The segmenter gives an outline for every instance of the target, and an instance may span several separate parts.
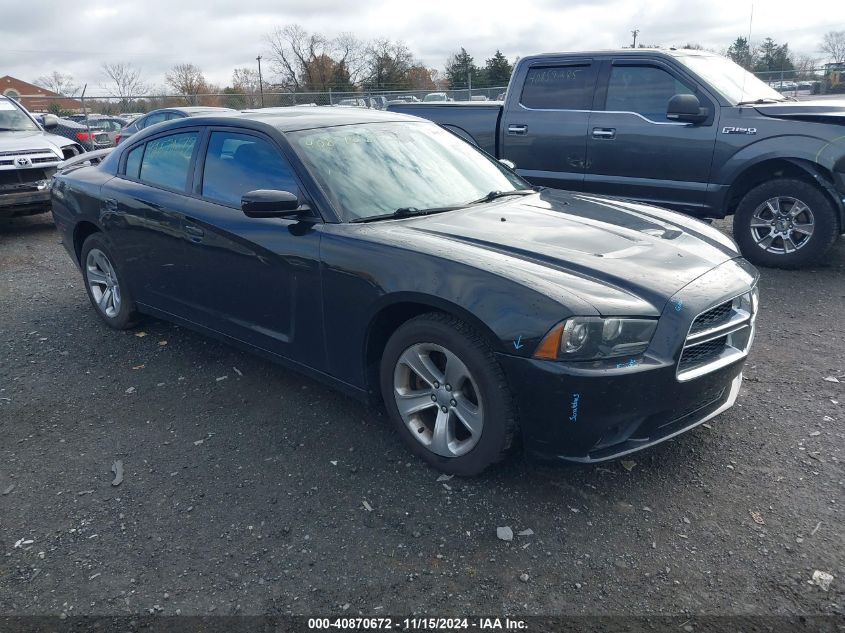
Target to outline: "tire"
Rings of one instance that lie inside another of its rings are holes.
[[[514,445],[517,434],[516,410],[504,374],[491,349],[478,332],[461,320],[442,313],[427,313],[411,319],[397,329],[387,343],[381,360],[380,383],[386,408],[400,435],[412,452],[443,473],[473,477],[507,456]],[[405,414],[400,412],[400,401]]]
[[[782,268],[799,268],[813,264],[821,260],[836,240],[840,231],[837,215],[833,204],[819,188],[802,180],[783,178],[766,182],[749,191],[741,200],[735,213],[733,233],[744,257],[755,265]]]
[[[138,322],[139,316],[136,310],[134,301],[127,286],[121,267],[108,242],[100,233],[94,233],[84,241],[81,251],[81,267],[86,290],[93,307],[106,324],[115,329],[123,330],[131,328]]]

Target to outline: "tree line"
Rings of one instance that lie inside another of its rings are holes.
[[[267,76],[260,80],[257,68],[243,67],[234,69],[228,86],[219,86],[209,81],[197,65],[187,62],[174,64],[165,75],[165,85],[156,87],[147,82],[140,67],[130,63],[112,62],[102,64],[99,88],[111,97],[125,104],[134,99],[154,93],[177,93],[182,104],[226,105],[243,108],[260,106],[260,89],[270,92],[301,93],[338,93],[407,91],[456,90],[507,86],[514,66],[499,49],[481,64],[463,47],[447,58],[443,74],[437,69],[424,66],[403,41],[381,38],[365,41],[348,32],[333,37],[317,32],[309,32],[297,24],[276,28],[265,36],[269,66]],[[750,71],[761,73],[789,72],[797,74],[808,73],[821,61],[808,55],[796,55],[786,43],[780,44],[769,36],[755,46],[740,35],[722,53]],[[71,75],[55,71],[37,79],[35,83],[64,96],[79,96],[80,86]],[[832,63],[845,63],[845,31],[830,31],[823,36],[818,48]],[[702,48],[699,44],[689,43],[684,48]]]

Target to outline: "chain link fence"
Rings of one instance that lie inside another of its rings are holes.
[[[192,106],[225,107],[241,110],[265,107],[285,107],[297,105],[318,106],[343,106],[383,109],[391,102],[468,101],[488,101],[503,97],[506,87],[490,87],[456,90],[388,90],[341,92],[334,91],[314,92],[286,92],[266,89],[263,93],[226,91],[221,93],[188,95],[143,95],[128,97],[91,96],[84,98],[52,97],[41,95],[20,95],[21,103],[34,113],[50,112],[61,116],[81,113],[111,115],[142,114],[159,108]]]

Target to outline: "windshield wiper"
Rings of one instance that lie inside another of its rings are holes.
[[[520,189],[518,190],[513,190],[503,191],[495,190],[478,199],[468,203],[468,205],[479,204],[489,202],[504,197],[516,195],[529,195],[537,192],[532,189]]]
[[[427,215],[464,208],[462,204],[457,206],[452,206],[436,207],[420,209],[415,207],[405,207],[399,208],[390,213],[376,215],[356,218],[351,220],[352,223],[363,223],[389,219],[393,219]]]
[[[770,103],[780,103],[788,100],[785,98],[779,100],[772,98],[760,98],[760,99],[745,101],[741,101],[736,104],[737,106],[748,105],[754,105]]]

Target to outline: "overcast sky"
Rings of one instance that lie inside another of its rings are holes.
[[[268,54],[263,35],[275,27],[295,23],[330,35],[349,30],[361,38],[387,37],[403,40],[426,66],[442,69],[448,56],[462,45],[481,63],[498,48],[510,59],[534,53],[568,50],[613,48],[631,44],[631,28],[640,29],[639,42],[669,46],[694,42],[722,51],[736,36],[748,34],[752,3],[746,0],[333,0],[72,0],[0,0],[0,76],[7,74],[29,81],[55,70],[73,75],[79,83],[89,83],[89,95],[103,80],[100,67],[103,62],[127,61],[141,67],[148,85],[163,85],[165,71],[175,63],[190,62],[199,66],[212,83],[229,84],[233,67],[254,66],[256,54]],[[798,52],[820,57],[819,42],[826,31],[844,26],[830,21],[839,0],[755,0],[752,43],[770,36]],[[272,72],[266,68],[264,80],[272,80]]]

